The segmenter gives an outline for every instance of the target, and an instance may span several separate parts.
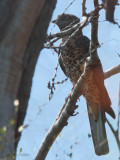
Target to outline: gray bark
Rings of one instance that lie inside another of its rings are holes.
[[[56,0],[49,0],[49,4],[48,2],[44,5],[42,10],[41,13],[40,17],[39,17],[37,22],[32,33],[24,58],[24,71],[22,74],[21,85],[20,83],[18,94],[18,98],[20,102],[20,108],[19,108],[17,124],[16,131],[17,136],[16,137],[16,146],[17,144],[21,134],[20,132],[17,132],[18,128],[23,124],[23,122],[26,112],[28,102],[30,94],[31,89],[32,79],[34,72],[35,67],[39,54],[43,47],[43,42],[45,42],[46,35],[46,31],[48,27],[49,22],[52,15],[53,10],[54,6],[55,8]]]
[[[40,51],[43,47],[43,42],[44,44],[47,28],[53,11],[56,3],[56,0],[14,0],[8,1],[10,0],[0,0],[0,22],[1,20],[0,29],[0,82],[0,86],[1,90],[0,95],[0,150],[0,159],[12,159],[12,157],[7,158],[7,155],[13,156],[15,152],[15,128],[16,130],[15,123],[18,126],[22,124],[24,119],[27,107],[29,97],[32,83],[32,78],[34,71],[35,65]],[[16,98],[18,98],[20,102],[20,105],[18,109],[18,113],[13,103]],[[43,17],[45,18],[45,22],[41,23]],[[25,107],[24,111],[20,108]],[[17,144],[20,136],[20,134],[18,138],[16,145]],[[22,110],[23,115],[20,116]]]

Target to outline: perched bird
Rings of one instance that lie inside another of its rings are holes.
[[[99,60],[94,67],[92,65],[91,69],[93,72],[92,76],[87,79],[87,83],[84,86],[82,92],[83,95],[86,100],[88,111],[89,118],[91,129],[92,135],[95,151],[97,155],[104,155],[108,153],[109,151],[108,143],[106,134],[105,125],[105,112],[106,112],[115,119],[115,115],[114,112],[111,107],[111,101],[108,94],[104,84],[104,80],[102,66]],[[64,48],[59,50],[59,61],[61,68],[66,76],[69,77],[69,78],[73,85],[74,86],[81,75],[83,73],[85,66],[86,57],[89,56],[89,48],[90,42],[89,38],[83,35],[81,30],[74,35],[76,36],[73,36]],[[77,23],[80,22],[80,19],[74,15],[70,14],[62,14],[58,16],[56,20],[52,21],[54,23],[58,26],[61,31],[68,29]],[[68,36],[67,36],[63,38],[61,44],[64,44],[65,42],[68,38]]]

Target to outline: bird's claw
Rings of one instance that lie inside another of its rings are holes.
[[[77,113],[72,113],[71,116],[75,116],[79,114],[79,112],[75,112]]]
[[[79,114],[79,112],[74,113],[76,112],[75,111],[78,107],[78,105],[75,105],[75,109],[70,113],[70,116],[75,116]]]

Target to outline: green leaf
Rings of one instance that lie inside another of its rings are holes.
[[[13,125],[15,124],[15,120],[13,119],[11,119],[10,124]]]
[[[1,128],[0,131],[1,134],[5,134],[7,129],[6,130],[6,126],[5,126]]]

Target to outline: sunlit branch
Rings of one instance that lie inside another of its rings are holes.
[[[41,145],[37,154],[35,160],[44,160],[47,154],[50,149],[50,148],[59,134],[62,130],[67,124],[68,118],[73,114],[75,110],[78,106],[76,106],[76,104],[77,100],[82,93],[82,88],[86,82],[87,78],[92,75],[92,70],[88,68],[86,69],[85,70],[85,71],[79,79],[70,97],[67,97],[63,106],[51,128],[49,130]]]
[[[118,133],[118,129],[115,131],[113,127],[107,119],[106,117],[106,120],[115,138],[119,149],[120,149],[120,142]],[[119,117],[118,116],[118,118],[119,118]]]
[[[42,143],[38,152],[36,156],[35,160],[44,160],[49,150],[56,138],[62,130],[67,124],[67,121],[69,117],[73,114],[75,109],[77,108],[76,104],[77,100],[82,92],[82,88],[87,79],[87,77],[91,75],[93,73],[89,70],[91,69],[86,69],[85,71],[79,79],[75,87],[73,92],[70,97],[70,98],[68,97],[64,104],[62,108],[62,110],[59,114],[52,126],[48,132]]]
[[[120,73],[120,65],[119,65],[117,66],[116,66],[110,69],[104,73],[104,78],[106,79],[118,73]]]
[[[118,100],[118,105],[120,109],[120,81],[119,83],[119,87]]]

